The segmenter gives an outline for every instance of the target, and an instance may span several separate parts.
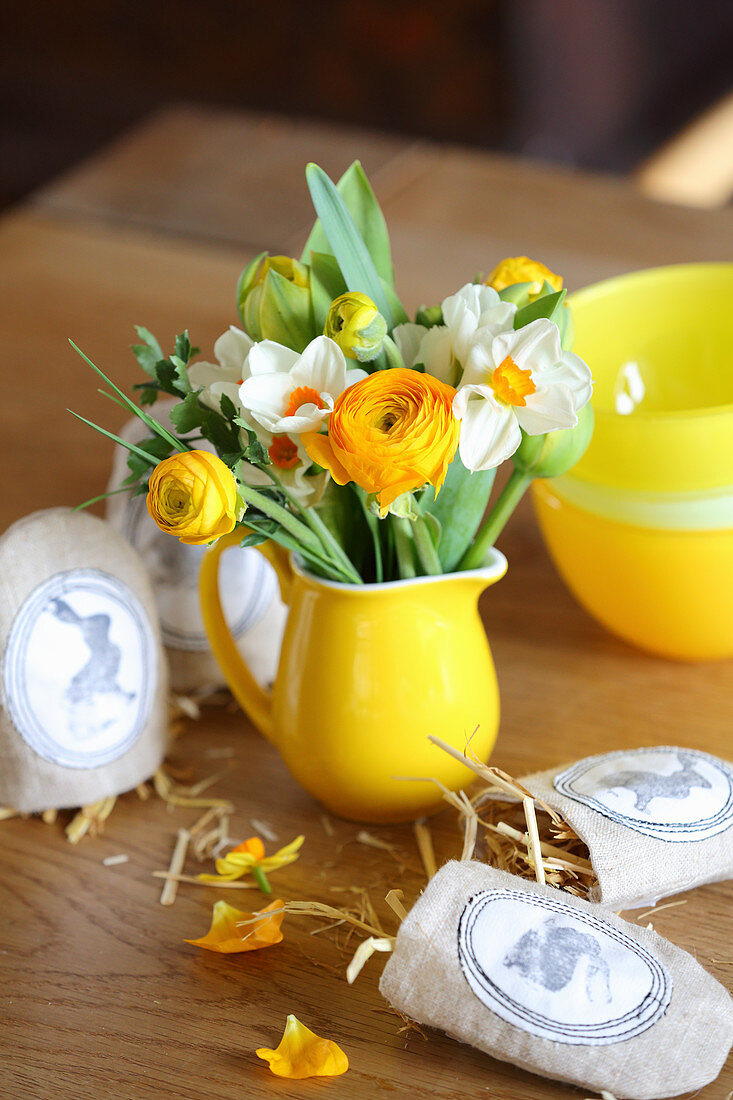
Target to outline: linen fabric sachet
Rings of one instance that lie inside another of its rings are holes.
[[[148,512],[144,496],[118,492],[129,473],[126,450],[117,444],[108,491],[114,493],[107,500],[107,518],[141,555],[150,574],[157,603],[163,640],[168,653],[172,688],[178,691],[223,687],[225,680],[209,646],[199,606],[198,579],[200,566],[207,548],[183,544],[158,528]],[[224,612],[236,643],[256,679],[265,687],[275,679],[287,611],[280,597],[274,569],[256,549],[232,547],[222,555],[220,589]],[[146,426],[137,418],[131,418],[119,435],[128,442],[138,444],[148,438]],[[178,403],[172,399],[156,402],[155,415],[169,430],[178,431],[169,419],[170,412]],[[198,440],[195,446],[214,452],[214,448],[206,441]]]
[[[632,1100],[659,1100],[703,1087],[718,1075],[733,1041],[733,1003],[727,992],[691,956],[650,931],[631,924],[589,902],[474,861],[449,862],[433,878],[403,922],[380,982],[380,991],[396,1010],[423,1024],[433,1026],[500,1059],[541,1075]]]
[[[604,753],[575,763],[522,777],[518,782],[561,814],[586,845],[598,882],[591,890],[589,898],[615,910],[654,904],[658,899],[705,883],[733,878],[733,767],[721,759],[699,751],[676,747],[652,747]]]
[[[167,666],[161,643],[156,604],[144,564],[132,548],[108,523],[87,514],[59,508],[34,513],[10,527],[0,542],[0,803],[24,813],[86,805],[131,789],[148,779],[161,763],[167,744]]]

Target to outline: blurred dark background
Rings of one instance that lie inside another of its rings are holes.
[[[140,0],[33,0],[5,8],[0,78],[0,205],[16,200],[160,106],[183,102],[257,109],[357,124],[618,172],[627,171],[730,88],[733,50],[733,2],[726,0],[454,0],[324,0],[316,4],[297,0],[159,0],[153,3]]]

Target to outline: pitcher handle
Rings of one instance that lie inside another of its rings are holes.
[[[262,688],[253,675],[242,656],[231,633],[222,608],[219,587],[219,562],[221,555],[227,548],[238,545],[248,533],[246,527],[240,526],[228,535],[222,537],[210,547],[202,562],[199,577],[199,591],[203,621],[212,651],[233,694],[253,724],[270,740],[274,740],[274,726],[272,710],[272,692]],[[273,566],[277,575],[283,602],[288,605],[293,576],[287,552],[278,544],[268,541],[256,547]]]

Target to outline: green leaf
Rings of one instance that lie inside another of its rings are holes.
[[[515,314],[513,328],[517,330],[538,319],[545,318],[557,321],[556,312],[558,317],[567,292],[566,288],[554,293],[541,296],[531,303],[518,310]]]
[[[341,178],[336,187],[370,256],[379,275],[389,286],[394,287],[394,276],[387,225],[377,199],[359,161],[354,161]],[[312,253],[328,253],[333,247],[321,217],[314,225],[303,252],[302,262],[312,262]]]
[[[311,252],[310,281],[311,301],[315,328],[317,332],[322,333],[325,326],[326,318],[332,301],[347,291],[347,287],[335,257],[330,253]]]
[[[222,414],[226,420],[232,420],[236,418],[237,414],[237,409],[230,397],[226,394],[222,394],[220,400],[220,406]]]
[[[267,338],[287,346],[301,353],[316,334],[311,308],[309,288],[298,286],[271,268],[264,279],[260,304],[260,325]]]
[[[193,354],[193,350],[187,329],[181,334],[176,336],[174,352],[175,356],[182,360],[184,366],[187,366]]]
[[[381,281],[384,293],[390,305],[393,321],[392,327],[388,323],[388,328],[390,328],[409,321],[409,317],[392,285],[383,279]]]
[[[125,408],[144,422],[150,431],[168,441],[175,450],[184,451],[189,448],[174,436],[156,420],[144,412],[99,368],[81,350],[73,341],[69,341],[71,345],[80,356],[111,388],[118,397]]]
[[[423,495],[420,503],[427,517],[432,516],[440,523],[441,533],[438,552],[444,572],[453,572],[479,527],[488,503],[495,476],[495,469],[471,473],[464,467],[457,453],[448,469],[446,479],[436,499],[432,500],[432,492],[426,491]]]
[[[154,459],[155,464],[171,454],[172,449],[166,441],[158,437],[154,437],[140,443],[140,448],[148,457],[147,461],[133,452],[128,453],[127,464],[130,474],[122,484],[129,486],[136,484],[150,471],[150,458]]]
[[[141,368],[152,377],[156,377],[155,367],[157,362],[164,358],[163,352],[155,336],[142,326],[135,326],[136,331],[143,343],[131,345],[132,350]]]
[[[243,270],[239,278],[236,289],[236,304],[238,313],[243,324],[244,324],[243,308],[244,300],[250,288],[259,267],[264,258],[268,255],[268,251],[263,251],[256,256]]]
[[[339,192],[324,171],[311,162],[306,169],[306,177],[315,209],[320,219],[331,250],[339,265],[349,290],[365,293],[372,299],[385,319],[389,331],[394,327],[393,314],[378,272],[370,255]]]
[[[198,393],[191,392],[178,404],[174,406],[170,413],[170,418],[179,432],[184,435],[202,426],[204,415],[204,408],[199,401]]]

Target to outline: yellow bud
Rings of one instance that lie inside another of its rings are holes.
[[[528,300],[533,301],[541,292],[545,281],[556,291],[562,290],[563,281],[562,277],[553,273],[543,264],[524,256],[506,258],[500,262],[491,274],[485,281],[485,285],[491,286],[498,291],[520,283],[532,284],[528,287]]]
[[[270,338],[282,343],[282,332],[269,332],[267,324],[263,324],[262,315],[263,295],[266,289],[264,284],[270,270],[286,279],[296,287],[305,289],[304,302],[309,302],[309,269],[294,258],[283,256],[273,256],[265,255],[261,262],[255,261],[244,271],[238,290],[238,302],[242,318],[247,332],[255,340]]]
[[[151,475],[147,500],[148,511],[160,529],[179,538],[182,543],[193,545],[204,545],[232,531],[236,523],[236,482],[231,470],[216,456],[200,449],[172,455],[158,464]]]
[[[323,333],[338,344],[346,357],[364,362],[372,360],[379,354],[386,332],[386,323],[373,301],[365,294],[358,292],[348,292],[333,300],[328,312]]]

